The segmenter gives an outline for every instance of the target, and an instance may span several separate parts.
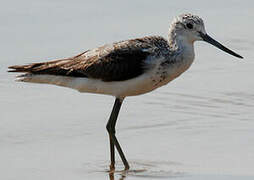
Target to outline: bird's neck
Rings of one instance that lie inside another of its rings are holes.
[[[181,35],[180,35],[173,29],[172,28],[169,32],[169,42],[168,42],[170,47],[170,51],[177,56],[175,57],[176,61],[179,62],[185,61],[186,64],[191,65],[193,61],[195,56],[194,51],[194,46],[193,42],[188,40],[185,36]],[[180,63],[183,64],[185,63]]]
[[[188,51],[189,53],[193,53],[194,55],[194,46],[193,41],[190,41],[187,37],[180,35],[173,29],[169,31],[169,35],[168,36],[170,49],[173,51]]]

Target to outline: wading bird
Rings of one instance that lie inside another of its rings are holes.
[[[110,146],[110,154],[111,160],[110,169],[114,171],[115,165],[115,146],[119,154],[125,167],[125,171],[129,169],[129,165],[117,139],[115,133],[115,127],[120,108],[125,97],[147,93],[168,83],[180,75],[190,67],[194,59],[194,41],[205,41],[234,56],[240,58],[244,58],[225,47],[210,37],[206,32],[203,21],[200,17],[190,14],[182,14],[174,19],[169,28],[168,41],[160,36],[150,36],[118,42],[111,44],[102,46],[98,48],[86,51],[74,57],[46,62],[11,66],[9,72],[19,72],[24,73],[17,77],[17,81],[36,83],[52,84],[71,88],[83,92],[95,93],[111,95],[115,97],[115,102],[109,119],[107,123],[106,128],[109,134]]]

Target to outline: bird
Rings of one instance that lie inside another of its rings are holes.
[[[82,93],[96,93],[114,96],[115,100],[111,113],[106,125],[109,137],[110,153],[110,163],[109,167],[112,172],[115,168],[115,149],[117,150],[124,165],[125,170],[129,170],[130,167],[116,136],[116,131],[115,127],[119,112],[123,102],[126,97],[139,95],[147,93],[167,84],[179,76],[189,68],[193,62],[194,58],[194,42],[199,41],[204,41],[211,44],[220,49],[238,58],[243,58],[242,56],[227,48],[207,34],[203,20],[199,16],[187,13],[175,17],[169,27],[168,39],[161,36],[149,36],[121,41],[101,46],[97,48],[86,51],[73,57],[44,62],[40,62],[23,65],[16,65],[8,67],[10,72],[18,72],[23,74],[17,76],[17,81],[33,83],[38,83],[49,84],[71,88],[77,90]]]

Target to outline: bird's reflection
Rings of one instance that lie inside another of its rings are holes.
[[[111,171],[113,170],[109,171],[109,180],[124,180],[126,178],[127,172],[128,171],[121,171],[121,173],[117,173],[117,176],[121,176],[120,177],[119,179],[115,179],[115,174],[116,176],[114,169],[113,171]]]

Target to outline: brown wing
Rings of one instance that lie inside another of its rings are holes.
[[[144,60],[152,53],[148,51],[144,51],[144,48],[151,48],[149,45],[140,39],[134,39],[136,40],[131,40],[114,44],[110,46],[104,46],[99,48],[92,51],[88,51],[71,58],[40,63],[35,63],[27,65],[19,66],[10,66],[10,72],[23,72],[35,74],[42,74],[57,75],[79,77],[84,77],[96,79],[100,79],[104,81],[118,81],[127,80],[138,76],[145,72]]]

